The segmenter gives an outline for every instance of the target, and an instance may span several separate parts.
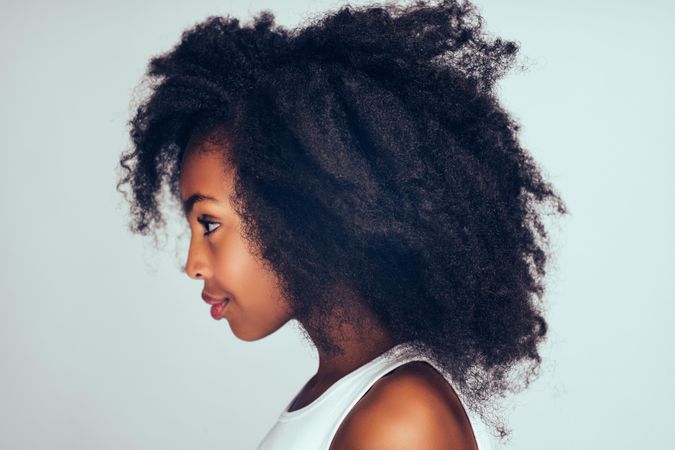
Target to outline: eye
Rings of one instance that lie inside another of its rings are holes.
[[[202,218],[198,218],[197,221],[207,230],[204,234],[204,236],[206,236],[210,234],[217,229],[217,227],[213,229],[209,229],[209,225],[215,225],[219,226],[221,225],[217,222],[209,221]]]

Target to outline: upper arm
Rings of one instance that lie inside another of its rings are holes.
[[[354,450],[394,450],[431,448],[435,449],[476,450],[472,430],[458,399],[454,401],[441,393],[423,377],[410,373],[403,373],[377,385],[356,406],[341,425],[333,440],[330,450]]]

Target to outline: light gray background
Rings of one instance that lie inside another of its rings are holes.
[[[316,357],[291,324],[265,339],[250,343],[234,338],[225,320],[214,322],[200,297],[201,285],[179,272],[184,247],[155,252],[148,241],[127,232],[126,206],[114,188],[119,153],[126,148],[130,102],[150,57],[173,46],[184,29],[211,14],[231,14],[246,22],[262,8],[272,8],[280,24],[291,26],[314,14],[338,7],[344,2],[311,1],[203,1],[3,2],[0,6],[0,194],[2,213],[0,241],[0,449],[251,449],[259,442],[284,406],[316,369]],[[521,42],[521,55],[530,59],[529,72],[514,72],[500,83],[502,100],[522,123],[522,140],[566,199],[572,214],[552,228],[557,255],[551,265],[547,298],[550,333],[541,377],[525,392],[512,398],[509,416],[514,435],[507,449],[596,449],[673,448],[673,307],[675,194],[673,121],[675,117],[673,2],[573,1],[568,2],[476,0],[491,33]]]

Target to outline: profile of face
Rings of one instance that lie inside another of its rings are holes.
[[[181,163],[180,176],[180,192],[191,234],[188,256],[185,267],[186,274],[193,279],[203,281],[203,294],[219,300],[229,297],[227,303],[212,308],[214,320],[227,319],[233,333],[239,338],[246,341],[255,341],[273,333],[292,318],[288,303],[281,295],[278,287],[276,274],[267,270],[259,259],[250,252],[248,241],[241,236],[241,219],[229,203],[229,198],[234,190],[234,169],[226,165],[222,152],[227,149],[205,140],[188,145]]]

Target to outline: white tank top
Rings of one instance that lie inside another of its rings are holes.
[[[333,439],[341,423],[353,407],[367,392],[375,382],[394,369],[408,362],[415,361],[426,361],[442,374],[435,362],[423,355],[418,353],[406,343],[400,343],[339,379],[310,404],[293,411],[288,411],[302,390],[290,401],[258,446],[257,450],[328,450]],[[475,436],[479,450],[499,450],[499,444],[496,437],[489,433],[480,419],[465,408]]]

